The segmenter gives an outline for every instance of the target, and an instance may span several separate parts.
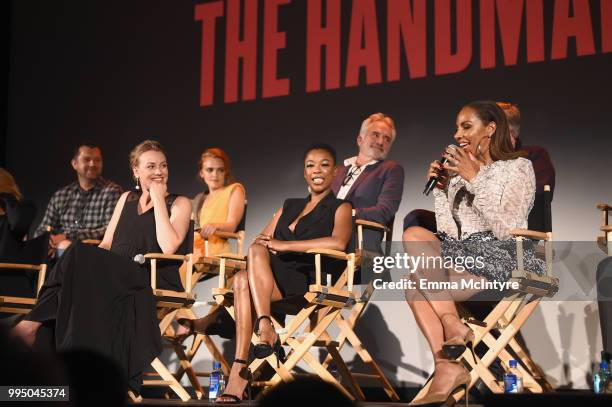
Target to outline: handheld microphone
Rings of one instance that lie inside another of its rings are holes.
[[[140,264],[140,265],[144,264],[146,260],[144,255],[142,254],[138,254],[133,257],[133,261],[134,261]]]
[[[434,176],[430,177],[427,183],[423,192],[424,195],[428,196],[434,188],[438,182],[439,180],[439,174],[438,176]],[[447,158],[443,156],[440,160],[441,165],[443,165],[447,163],[448,162]],[[446,148],[450,148],[454,149],[458,148],[456,145],[452,144]]]

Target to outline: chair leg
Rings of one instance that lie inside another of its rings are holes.
[[[363,313],[368,302],[358,302],[353,308],[348,319],[349,326],[354,330],[356,323]],[[338,349],[340,351],[344,345],[346,341],[346,337],[342,331],[336,338],[336,342],[339,344]],[[330,356],[328,356],[323,363],[323,366],[327,367],[332,360]]]
[[[187,392],[179,382],[175,378],[172,374],[166,367],[159,359],[160,358],[156,358],[150,363],[153,368],[160,376],[163,380],[169,383],[168,385],[179,397],[183,401],[187,401],[191,399],[190,395]]]
[[[194,354],[187,355],[182,347],[183,346],[175,346],[174,349],[177,356],[179,360],[179,367],[175,373],[174,376],[177,381],[181,381],[180,380],[183,374],[187,374],[189,380],[195,392],[197,399],[200,400],[204,394],[204,390],[201,385],[199,381],[196,373],[191,362]]]
[[[295,367],[300,360],[304,359],[304,356],[323,333],[334,320],[341,310],[337,309],[325,316],[315,328],[306,336],[305,340],[295,347],[291,355],[284,364],[281,364],[280,368],[273,366],[277,372],[270,382],[276,384],[282,380],[286,381],[286,379],[282,377],[282,370],[289,372]],[[345,395],[351,399],[355,399],[343,386],[339,386],[339,388]],[[328,374],[327,370],[323,369]],[[334,379],[333,381],[337,383]]]
[[[531,314],[535,309],[539,303],[539,299],[526,303],[520,310],[514,302],[511,308],[517,313],[512,317],[505,313],[506,318],[509,322],[506,326],[500,329],[500,336],[490,345],[489,349],[476,365],[472,372],[472,386],[476,378],[484,376],[489,377],[490,372],[488,368],[504,349],[526,321]],[[502,392],[503,390],[497,386],[497,382],[493,386],[490,380],[483,380],[493,392]],[[461,391],[456,394],[455,399],[461,398],[464,392]],[[484,336],[478,335],[476,339],[484,339]]]
[[[399,397],[386,377],[382,370],[372,357],[353,330],[349,323],[343,319],[341,315],[337,315],[336,322],[341,331],[346,337],[353,348],[365,364],[369,365],[372,370],[381,382],[385,392],[390,399],[395,401],[399,401]]]
[[[509,345],[525,365],[530,373],[538,384],[542,387],[543,391],[549,392],[553,392],[554,388],[552,385],[547,379],[545,374],[537,363],[535,363],[531,357],[514,338],[509,342]]]
[[[362,390],[354,376],[352,375],[343,359],[335,346],[328,346],[327,349],[330,355],[343,378],[345,380],[349,383],[353,391],[355,398],[360,401],[365,401],[365,396]]]
[[[303,360],[311,367],[315,374],[325,381],[333,385],[346,395],[352,399],[356,398],[346,390],[327,369],[323,367],[319,361],[309,352],[305,352],[303,356]],[[294,339],[290,338],[287,342],[292,348],[296,349],[299,347],[299,343]]]
[[[141,395],[136,395],[132,390],[128,390],[128,397],[132,403],[140,403],[144,400],[143,399]]]

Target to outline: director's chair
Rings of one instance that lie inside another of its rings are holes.
[[[468,348],[459,358],[470,373],[472,379],[467,389],[472,388],[479,379],[494,393],[504,393],[503,385],[499,383],[488,368],[497,358],[506,370],[510,359],[518,359],[518,369],[522,376],[525,390],[536,393],[552,390],[540,369],[523,348],[514,338],[543,298],[552,298],[558,290],[559,281],[552,273],[553,251],[553,238],[551,224],[551,195],[549,186],[545,186],[543,197],[544,201],[544,232],[524,229],[515,229],[510,233],[516,239],[517,257],[517,268],[513,271],[509,281],[518,284],[518,290],[509,291],[504,294],[504,298],[496,305],[482,322],[470,317],[464,318],[464,322],[474,331],[475,336],[474,347],[480,343],[486,345],[487,350],[481,358],[475,357]],[[539,276],[525,269],[523,261],[525,238],[543,242],[543,246],[536,247],[536,252],[542,255],[546,263],[546,275]],[[420,398],[427,394],[431,381],[428,381],[415,398]],[[450,396],[457,402],[465,395],[465,390],[461,389]]]
[[[384,226],[371,222],[357,220],[358,250],[349,254],[332,250],[310,250],[309,253],[315,256],[315,282],[303,297],[285,299],[273,305],[273,309],[296,315],[285,329],[274,317],[273,322],[283,345],[289,345],[291,350],[285,363],[278,364],[274,355],[267,358],[253,361],[249,366],[256,377],[265,360],[276,372],[272,379],[264,381],[255,381],[253,385],[266,388],[279,382],[292,380],[295,374],[291,372],[300,361],[304,361],[318,377],[333,384],[351,399],[366,399],[356,379],[361,376],[380,380],[385,391],[392,400],[400,400],[398,396],[380,368],[363,345],[353,329],[357,321],[367,306],[373,292],[372,281],[359,299],[352,288],[356,270],[362,262],[362,245],[363,227],[370,227],[389,232]],[[347,341],[351,344],[362,361],[372,369],[373,374],[355,374],[350,372],[340,355],[339,350]],[[346,262],[346,268],[340,275],[333,286],[321,284],[323,271],[321,265],[322,256],[328,258]],[[234,317],[232,290],[224,287],[224,258],[220,270],[221,276],[219,287],[212,292],[219,304],[224,305],[230,314]],[[329,362],[334,362],[344,382],[350,386],[352,394],[328,371]],[[312,347],[323,348],[329,353],[323,364],[309,352]],[[341,331],[335,342],[327,331],[333,324]],[[347,321],[340,313],[344,310],[351,310],[351,314]],[[252,343],[257,343],[257,338],[253,335]]]
[[[3,253],[0,265],[0,312],[10,314],[26,314],[36,305],[39,292],[45,280],[47,267],[46,262],[48,251],[49,233],[44,233],[39,236],[22,243],[15,253]]]
[[[230,367],[223,355],[209,335],[195,332],[193,341],[188,349],[183,345],[175,340],[175,332],[172,324],[168,324],[165,335],[170,340],[167,346],[173,349],[179,361],[179,365],[173,376],[178,380],[187,374],[199,400],[204,393],[197,377],[208,377],[211,373],[194,371],[191,363],[203,343],[215,361],[219,361],[224,374],[229,376]],[[218,231],[213,234],[217,237],[223,238],[234,242],[235,249],[231,252],[221,254],[226,259],[225,264],[226,286],[231,287],[232,280],[235,273],[246,268],[246,257],[242,255],[244,243],[247,203],[245,200],[245,207],[243,216],[237,228],[237,232],[224,232]],[[194,253],[193,274],[191,281],[191,290],[193,291],[198,282],[207,280],[219,275],[220,260],[219,255],[210,255],[208,239],[204,239],[204,252]],[[191,307],[182,309],[174,315],[174,320],[179,318],[194,319],[198,318]],[[214,314],[220,305],[213,301],[207,315]],[[194,303],[199,305],[204,303]]]

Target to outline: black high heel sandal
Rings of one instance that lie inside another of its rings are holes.
[[[247,360],[241,359],[234,359],[234,363],[238,363],[246,366],[242,367],[239,373],[239,377],[243,379],[247,380],[247,385],[246,390],[249,403],[250,405],[251,396],[252,373],[248,366]],[[223,393],[215,399],[215,404],[239,404],[244,400],[239,397],[233,394]],[[226,398],[230,400],[217,400],[220,398]]]
[[[257,359],[264,359],[274,353],[276,357],[277,361],[277,366],[285,361],[285,357],[286,357],[284,349],[281,344],[280,339],[277,333],[277,338],[273,346],[267,343],[259,343],[254,346],[254,354]],[[269,320],[273,327],[272,319],[268,316],[260,316],[257,320],[254,333],[258,336],[260,336],[260,332],[259,325],[261,320],[265,319]]]
[[[184,319],[182,318],[176,322],[180,325],[188,328],[188,332],[178,335],[176,335],[172,338],[168,338],[169,341],[176,345],[181,345],[189,337],[198,333],[194,328],[193,320],[189,319]]]

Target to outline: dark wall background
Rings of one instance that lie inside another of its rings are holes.
[[[132,185],[126,157],[133,146],[145,138],[159,139],[166,147],[171,168],[171,190],[193,196],[200,188],[195,169],[201,150],[211,146],[223,147],[234,161],[234,173],[247,187],[249,199],[248,235],[256,234],[286,197],[306,194],[301,174],[301,153],[310,143],[323,140],[335,146],[342,158],[356,153],[355,140],[361,121],[371,113],[382,111],[395,118],[399,134],[390,156],[406,168],[405,192],[396,227],[410,209],[433,206],[431,200],[421,195],[426,167],[452,139],[456,114],[462,105],[474,99],[510,100],[520,106],[523,116],[523,142],[545,146],[551,153],[558,175],[554,206],[555,228],[563,239],[589,240],[596,235],[598,217],[593,205],[600,200],[612,201],[606,158],[612,150],[611,54],[601,54],[599,1],[590,1],[597,54],[578,58],[572,39],[566,60],[550,61],[553,0],[545,0],[546,62],[527,64],[523,37],[517,66],[481,70],[478,43],[478,2],[474,1],[474,43],[472,64],[463,72],[442,76],[433,76],[433,43],[428,46],[428,77],[409,80],[404,61],[401,81],[308,94],[304,90],[306,1],[296,0],[280,9],[279,29],[287,32],[287,48],[279,53],[279,77],[291,76],[291,96],[229,104],[222,104],[224,24],[221,19],[217,29],[216,105],[203,108],[199,106],[201,23],[194,20],[194,6],[204,1],[90,1],[64,0],[32,1],[11,1],[10,72],[6,166],[15,176],[26,195],[38,203],[42,212],[53,191],[75,179],[69,164],[72,147],[81,139],[98,140],[104,149],[105,176],[127,187]],[[379,33],[385,76],[385,2],[379,1]],[[343,1],[343,49],[347,43],[351,1]],[[433,38],[433,2],[428,2],[428,38]]]

